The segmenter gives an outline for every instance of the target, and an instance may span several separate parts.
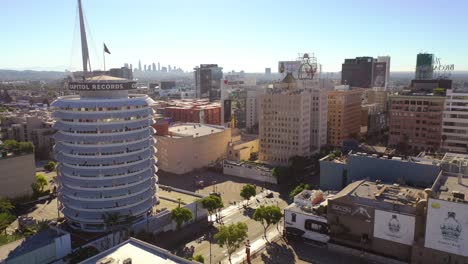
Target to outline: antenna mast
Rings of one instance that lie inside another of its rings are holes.
[[[81,0],[78,0],[79,13],[80,25],[81,41],[82,53],[83,73],[83,77],[85,80],[88,70],[88,64],[89,66],[89,70],[91,70],[91,67],[89,57],[89,56],[86,33],[85,29],[83,12],[82,7]]]

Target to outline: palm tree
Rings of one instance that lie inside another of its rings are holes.
[[[120,218],[121,218],[119,213],[117,212],[115,213],[106,213],[102,215],[102,219],[103,219],[105,226],[106,224],[106,229],[110,227],[110,228],[112,235],[112,241],[114,246],[115,244],[115,227],[119,222]]]

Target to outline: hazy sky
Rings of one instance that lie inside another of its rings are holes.
[[[265,67],[270,67],[277,72],[277,61],[295,59],[298,53],[314,52],[324,71],[340,71],[343,59],[359,56],[391,55],[391,71],[411,71],[415,68],[416,54],[422,51],[433,53],[446,64],[455,64],[455,70],[468,70],[468,0],[329,0],[325,1],[301,0],[240,0],[236,1],[218,0],[83,0],[88,26],[88,36],[92,67],[96,69],[102,67],[102,42],[106,43],[112,54],[106,57],[106,68],[120,66],[127,62],[136,66],[140,58],[143,64],[158,63],[176,65],[188,71],[200,63],[216,63],[228,70],[244,70],[250,72],[263,72]],[[24,69],[29,68],[80,68],[80,47],[77,17],[77,4],[75,0],[0,0],[0,68]]]

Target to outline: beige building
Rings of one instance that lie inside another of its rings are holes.
[[[381,88],[373,88],[371,89],[366,89],[365,92],[365,99],[367,104],[377,104],[378,106],[378,111],[381,112],[387,112],[388,92],[386,91]]]
[[[275,84],[274,89],[259,97],[260,104],[259,125],[260,150],[259,155],[260,160],[270,164],[279,165],[288,165],[290,157],[297,156],[310,156],[310,135],[311,127],[310,123],[311,117],[311,97],[309,92],[299,88],[296,81],[289,73],[281,83]]]
[[[335,88],[335,90],[328,93],[328,144],[335,146],[341,146],[343,141],[350,138],[359,136],[361,123],[361,98],[363,89],[354,89],[350,90],[348,86],[343,85]]]
[[[29,195],[32,193],[31,184],[35,182],[35,163],[34,154],[28,154],[24,155],[9,155],[5,157],[0,157],[0,196],[5,197],[12,198],[25,195]]]
[[[211,165],[226,157],[228,145],[231,139],[231,129],[216,125],[212,125],[189,123],[184,123],[180,124],[176,124],[170,127],[167,134],[155,136],[157,141],[156,146],[158,151],[156,155],[158,159],[158,169],[175,174],[182,174]]]
[[[227,159],[231,161],[237,161],[235,162],[245,161],[250,159],[252,155],[259,152],[259,141],[258,137],[254,136],[242,135],[237,136],[239,137],[232,137],[231,142],[229,142],[228,148]]]

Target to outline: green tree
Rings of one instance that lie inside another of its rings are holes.
[[[302,183],[297,186],[290,192],[289,197],[292,199],[298,194],[305,190],[309,190],[311,189],[310,185]]]
[[[7,150],[12,152],[18,149],[19,149],[19,143],[15,140],[10,140],[12,139],[4,141],[4,148]]]
[[[43,192],[45,185],[46,187],[48,183],[46,178],[43,174],[39,174],[37,175],[36,176],[36,182],[39,188],[40,192]]]
[[[10,200],[6,198],[0,198],[0,212],[12,212],[10,211],[14,209],[14,207]]]
[[[267,236],[266,232],[269,226],[273,224],[278,224],[282,218],[282,214],[281,209],[277,206],[273,205],[269,206],[265,206],[261,205],[260,207],[256,209],[253,215],[253,219],[256,221],[261,222],[264,228],[264,236],[266,241],[268,242]]]
[[[218,219],[217,210],[218,210],[224,207],[224,205],[221,198],[219,196],[211,195],[210,196],[204,197],[204,198],[200,200],[202,207],[208,211],[211,216],[214,213],[216,213],[216,220]]]
[[[86,246],[88,247],[81,248],[75,251],[69,255],[69,257],[70,259],[68,263],[71,264],[76,264],[93,256],[98,254],[99,252],[99,250],[94,247],[90,246]]]
[[[237,223],[224,226],[220,226],[219,230],[214,236],[217,243],[220,247],[226,247],[229,258],[229,262],[232,263],[231,258],[232,254],[238,249],[247,237],[248,225],[242,222]]]
[[[193,256],[192,260],[195,261],[199,262],[200,263],[204,263],[204,257],[202,255],[198,254],[194,256]]]
[[[255,186],[254,186],[250,184],[245,184],[247,185],[244,185],[240,193],[240,196],[246,200],[247,200],[247,205],[248,207],[249,199],[252,197],[256,195],[256,190]]]
[[[119,223],[121,217],[119,213],[117,212],[115,213],[106,213],[102,215],[102,219],[106,227],[106,229],[109,229],[109,227],[112,234],[112,241],[115,245],[115,228]]]
[[[49,172],[50,172],[54,171],[56,167],[56,163],[52,161],[48,162],[48,163],[44,165],[44,169]]]
[[[15,216],[14,216],[8,212],[1,212],[0,215],[0,231],[5,231],[5,236],[6,234],[6,228],[16,219]]]
[[[20,142],[19,145],[18,153],[33,153],[34,151],[34,145],[30,142]]]
[[[180,203],[179,202],[179,206],[171,211],[171,219],[175,221],[177,226],[177,230],[181,230],[180,229],[183,223],[187,222],[193,219],[192,212],[188,209],[184,207],[180,207]]]

